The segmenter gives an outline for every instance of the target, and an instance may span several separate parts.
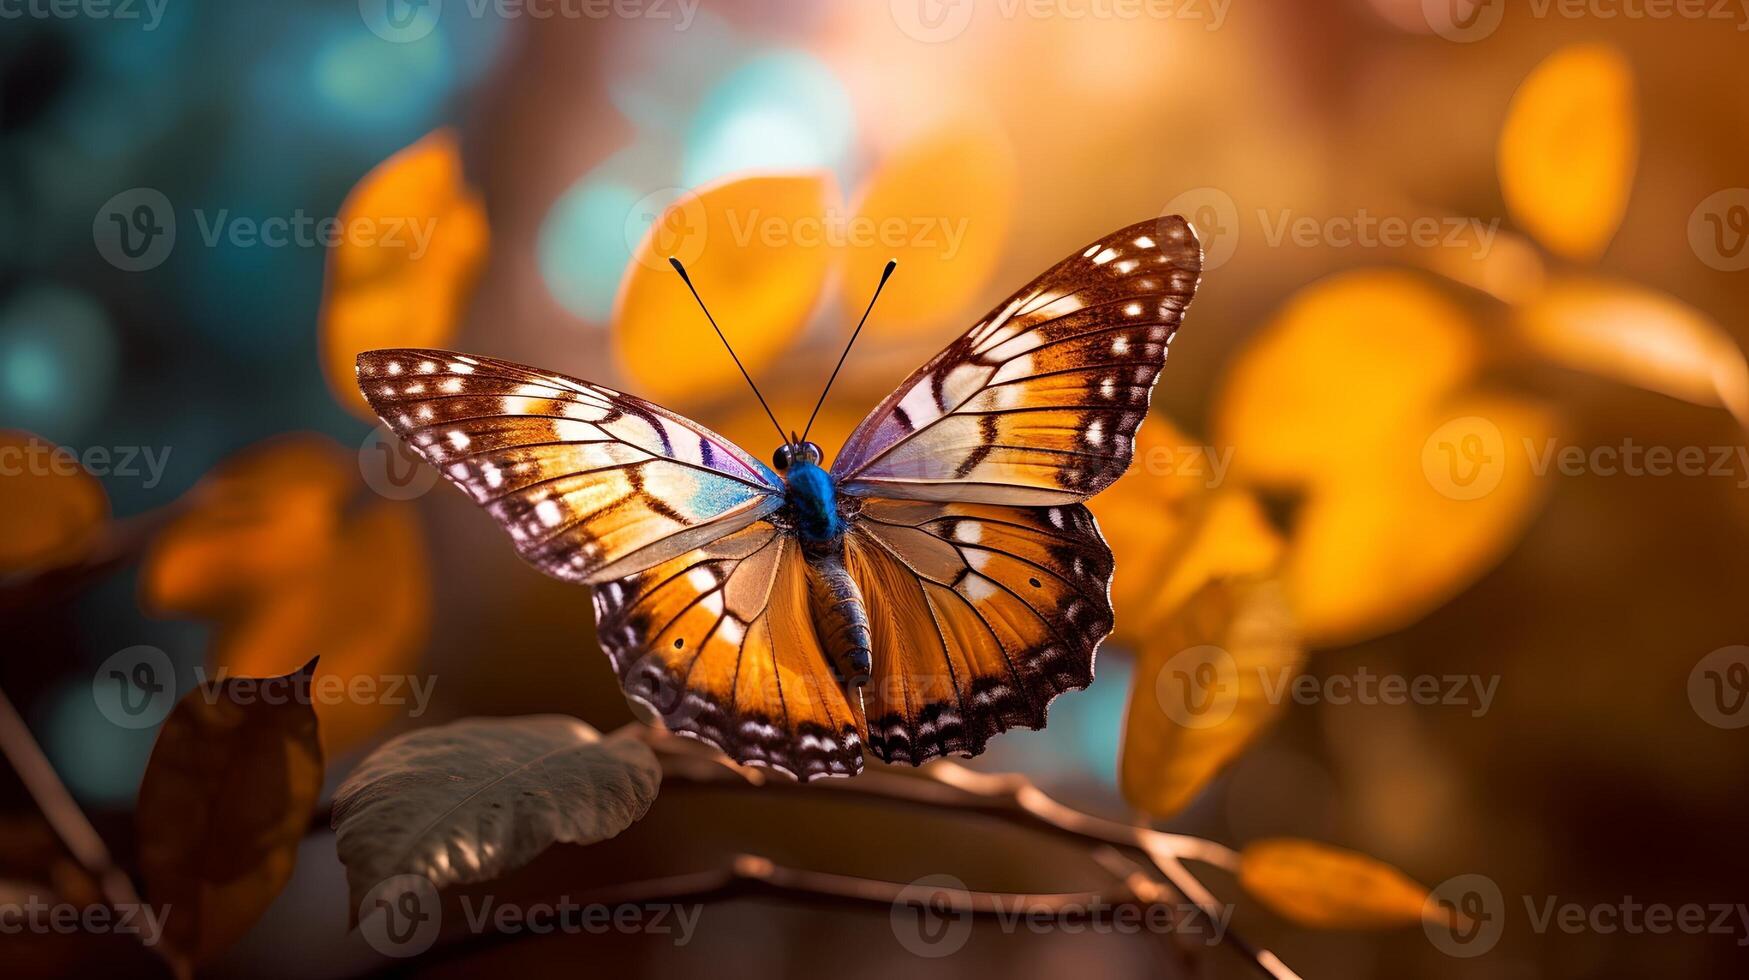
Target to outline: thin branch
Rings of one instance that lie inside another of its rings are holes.
[[[911,775],[896,769],[868,769],[853,779],[830,779],[809,785],[770,775],[760,769],[738,766],[702,744],[637,722],[619,730],[652,746],[663,766],[664,778],[725,787],[758,787],[767,792],[838,792],[892,802],[973,812],[1099,846],[1129,848],[1143,853],[1174,888],[1211,918],[1222,915],[1225,907],[1182,863],[1192,859],[1232,870],[1237,868],[1238,853],[1215,842],[1107,819],[1072,809],[1046,794],[1023,775],[982,773],[947,760],[937,761]],[[1271,951],[1255,946],[1229,929],[1224,940],[1257,970],[1278,980],[1298,979]]]
[[[139,907],[142,902],[131,880],[114,862],[106,845],[59,777],[9,698],[0,689],[0,749],[13,767],[45,818],[72,855],[99,885],[109,905],[118,909]]]

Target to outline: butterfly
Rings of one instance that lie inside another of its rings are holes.
[[[1053,698],[1092,683],[1096,649],[1114,627],[1109,591],[1115,559],[1084,502],[1124,474],[1171,340],[1199,282],[1203,252],[1188,222],[1172,216],[1138,223],[1097,240],[1030,282],[910,376],[864,419],[825,469],[822,448],[781,428],[770,467],[697,422],[610,387],[496,359],[439,350],[377,349],[358,356],[358,385],[375,411],[396,434],[497,519],[522,557],[551,577],[592,586],[598,636],[628,697],[649,707],[669,729],[710,743],[738,762],[776,769],[803,780],[860,773],[866,749],[885,762],[916,765],[938,756],[980,754],[992,736],[1014,727],[1042,729]]]

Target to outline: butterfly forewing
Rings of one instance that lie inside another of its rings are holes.
[[[358,357],[359,387],[383,421],[444,475],[486,508],[507,530],[521,555],[546,573],[568,581],[591,583],[621,577],[670,559],[755,522],[782,505],[781,482],[763,466],[722,437],[658,406],[588,382],[503,361],[437,350],[395,349],[365,352]]]
[[[1091,244],[1024,287],[907,380],[859,425],[833,463],[833,475],[847,492],[882,497],[1035,505],[1076,502],[1109,486],[1129,465],[1135,431],[1145,414],[1170,341],[1195,290],[1201,267],[1201,249],[1185,220],[1174,216],[1132,225]]]

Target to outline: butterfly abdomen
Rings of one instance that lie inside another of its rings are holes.
[[[861,591],[845,566],[841,548],[809,554],[810,606],[817,634],[840,681],[853,686],[861,686],[871,675],[871,636],[869,622]]]

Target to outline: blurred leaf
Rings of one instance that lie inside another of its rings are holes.
[[[1749,368],[1737,343],[1714,321],[1673,297],[1629,283],[1604,280],[1566,280],[1557,283],[1519,310],[1520,329],[1532,348],[1558,363],[1700,404],[1726,407],[1743,424],[1749,427]]]
[[[1437,245],[1416,249],[1413,254],[1422,266],[1453,281],[1481,291],[1507,304],[1522,303],[1534,297],[1542,287],[1545,276],[1543,258],[1534,245],[1526,239],[1497,227],[1487,229],[1488,238],[1479,237],[1473,226],[1463,229],[1463,243],[1455,247],[1443,240]]]
[[[109,516],[109,503],[102,485],[81,466],[75,453],[30,433],[13,430],[0,432],[0,574],[59,567],[82,558],[96,542]]]
[[[684,194],[658,216],[634,252],[616,300],[612,331],[619,362],[641,396],[673,406],[698,401],[745,387],[735,363],[721,345],[687,287],[667,263],[670,257],[679,258],[735,351],[755,381],[802,333],[823,289],[836,251],[823,240],[832,185],[827,174],[749,177],[719,184],[695,194]]]
[[[1596,258],[1608,244],[1623,217],[1631,190],[1638,152],[1638,124],[1631,67],[1619,51],[1605,43],[1569,45],[1547,58],[1522,82],[1508,110],[1498,148],[1499,177],[1506,205],[1517,223],[1555,253],[1571,259],[1588,261]]]
[[[205,964],[245,933],[269,906],[288,880],[323,782],[323,762],[307,689],[316,665],[313,660],[298,672],[272,679],[235,679],[206,683],[183,697],[160,729],[141,787],[137,814],[141,866],[149,902],[167,908],[163,940],[183,964]]]
[[[1284,573],[1296,614],[1313,646],[1341,645],[1390,632],[1412,623],[1458,594],[1496,564],[1517,541],[1549,491],[1549,473],[1536,471],[1553,447],[1553,417],[1543,406],[1511,396],[1476,393],[1457,397],[1399,420],[1396,435],[1370,455],[1352,458],[1330,471],[1300,509]]]
[[[1304,927],[1331,929],[1377,929],[1413,924],[1438,913],[1427,890],[1397,869],[1362,854],[1309,841],[1287,838],[1258,840],[1244,848],[1240,855],[1239,881],[1244,889],[1278,914]]]
[[[873,317],[881,334],[925,333],[945,324],[960,326],[967,306],[980,295],[995,269],[1009,235],[1018,187],[1018,167],[1001,131],[980,119],[961,119],[930,132],[884,157],[865,185],[849,230],[842,300],[847,324],[853,325],[863,312],[889,257],[899,262]]]
[[[1215,415],[1216,444],[1235,447],[1233,471],[1243,479],[1274,486],[1294,486],[1323,479],[1347,461],[1374,455],[1406,417],[1417,418],[1427,406],[1474,375],[1482,351],[1462,310],[1416,275],[1392,270],[1366,269],[1343,273],[1305,287],[1237,356],[1216,399]]]
[[[1117,483],[1088,502],[1117,559],[1111,590],[1119,639],[1137,644],[1210,578],[1265,572],[1279,562],[1283,542],[1249,492],[1222,487],[1233,459],[1231,447],[1208,446],[1182,433],[1155,412],[1138,429],[1131,468]]]
[[[395,717],[424,708],[432,679],[415,675],[429,630],[431,601],[428,561],[415,507],[405,502],[372,500],[347,518],[325,560],[260,597],[245,613],[223,622],[213,638],[210,658],[213,669],[244,675],[271,673],[316,654],[321,656],[325,675],[317,680],[316,712],[321,720],[323,747],[331,757],[355,745]]]
[[[346,867],[354,915],[368,892],[400,874],[424,876],[438,886],[491,880],[524,865],[556,842],[589,844],[615,836],[643,816],[656,796],[662,773],[653,752],[641,742],[621,734],[605,738],[584,722],[564,716],[543,715],[501,719],[477,718],[407,733],[378,748],[350,775],[335,796],[333,819],[339,855]]]
[[[323,436],[292,435],[273,439],[242,451],[215,468],[188,494],[186,511],[160,533],[149,546],[141,568],[140,585],[143,606],[153,614],[215,617],[234,612],[284,581],[309,572],[327,558],[337,534],[342,504],[354,491],[358,476],[341,448]],[[307,651],[292,663],[307,659]]]
[[[339,241],[329,249],[319,337],[324,374],[337,399],[356,416],[374,423],[376,419],[356,387],[355,358],[360,351],[386,347],[446,347],[452,342],[489,249],[489,229],[481,198],[465,181],[456,133],[439,128],[380,164],[357,183],[338,213]]]
[[[1299,675],[1305,656],[1279,583],[1272,580],[1225,578],[1204,584],[1167,623],[1155,625],[1140,651],[1126,719],[1119,778],[1125,798],[1157,819],[1176,815],[1234,758],[1256,738],[1281,709],[1288,684]]]

